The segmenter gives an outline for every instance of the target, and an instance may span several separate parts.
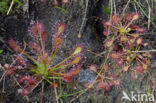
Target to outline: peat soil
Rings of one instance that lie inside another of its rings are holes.
[[[99,66],[103,61],[103,57],[98,57],[97,56],[95,60],[95,54],[101,53],[103,50],[103,40],[105,39],[102,33],[104,29],[103,26],[102,21],[107,19],[108,15],[101,5],[108,6],[108,0],[89,0],[87,10],[86,9],[87,0],[70,0],[72,1],[69,5],[59,4],[59,7],[63,8],[63,10],[54,6],[50,0],[46,2],[39,2],[39,0],[29,0],[29,4],[27,1],[24,5],[28,4],[28,7],[22,8],[14,13],[8,16],[4,15],[0,15],[0,49],[3,49],[4,51],[0,56],[0,77],[3,75],[4,71],[1,67],[6,63],[12,63],[13,59],[14,53],[8,46],[7,41],[11,38],[16,40],[22,45],[24,41],[27,43],[32,40],[30,33],[30,27],[34,22],[39,21],[43,22],[48,33],[48,38],[46,47],[50,50],[52,45],[52,38],[56,31],[56,27],[58,23],[63,22],[67,23],[67,28],[64,34],[65,36],[65,42],[61,48],[61,49],[57,56],[58,59],[62,59],[68,56],[73,49],[76,45],[81,44],[85,46],[84,54],[83,69],[78,77],[74,78],[79,82],[78,85],[75,83],[71,84],[65,92],[72,92],[71,87],[75,87],[76,91],[80,89],[84,88],[84,84],[93,80],[95,75],[87,69],[90,64],[94,63]],[[62,98],[63,103],[69,103],[74,97],[75,99],[72,103],[128,103],[128,101],[122,101],[121,99],[122,95],[122,91],[147,91],[150,85],[152,85],[152,90],[156,96],[156,90],[155,92],[156,86],[156,53],[153,53],[151,70],[148,74],[139,77],[141,78],[137,80],[131,78],[130,74],[123,75],[121,79],[123,80],[121,88],[115,88],[110,92],[105,92],[101,90],[95,90],[89,91],[83,94],[79,97],[76,95],[69,97]],[[13,77],[5,77],[0,83],[0,103],[40,103],[40,98],[41,86],[35,89],[33,93],[31,94],[29,98],[24,97],[19,93],[20,87],[17,86]],[[56,103],[55,94],[53,89],[49,85],[45,85],[44,97],[43,99],[44,103]],[[151,33],[144,37],[145,41],[149,43],[149,47],[144,49],[156,49],[156,35],[154,32],[156,32],[154,28],[151,28],[152,33]],[[121,3],[117,3],[118,10],[123,9],[123,5],[126,5],[127,1],[123,0]],[[81,34],[81,38],[77,38],[79,34]]]

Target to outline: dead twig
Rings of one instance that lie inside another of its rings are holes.
[[[102,55],[106,53],[105,51],[100,53],[99,54],[94,52],[90,50],[86,50],[89,52],[95,55],[95,57],[104,57]]]
[[[8,10],[7,14],[8,16],[14,4],[14,0],[12,0],[12,1]]]
[[[24,47],[23,51],[19,54],[19,56],[23,56],[22,55],[26,48],[26,42],[24,40]],[[16,58],[11,64],[10,67],[14,66],[13,65],[17,60]]]
[[[134,52],[139,52],[137,53],[141,52],[139,53],[148,52],[156,52],[156,50],[144,50],[140,51],[131,51]]]
[[[121,16],[123,16],[131,0],[129,0],[123,10],[121,14],[123,15]]]
[[[89,0],[86,0],[86,6],[83,19],[80,29],[78,34],[78,38],[81,38],[82,36],[82,34],[81,33],[84,26],[85,25],[86,17],[88,9],[88,4]]]
[[[14,75],[13,78],[17,84],[20,88],[24,89],[19,83],[15,77]]]
[[[0,79],[0,83],[2,81],[3,77],[4,77],[6,72],[4,72]]]
[[[40,103],[43,103],[44,89],[44,82],[43,80],[42,85],[41,96],[40,100],[41,99]]]
[[[58,97],[57,90],[58,89],[54,88],[56,98],[56,102],[59,103],[58,101]]]
[[[3,86],[2,93],[5,93],[5,75],[3,81]]]
[[[149,0],[146,0],[148,7],[148,31],[150,28],[150,21],[151,23],[150,19],[151,21],[151,10],[150,5],[148,1]]]
[[[81,93],[70,101],[70,103],[72,103],[78,98],[86,92],[83,92]]]

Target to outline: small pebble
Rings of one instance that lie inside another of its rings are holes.
[[[18,89],[17,92],[20,93],[22,92],[22,89]]]

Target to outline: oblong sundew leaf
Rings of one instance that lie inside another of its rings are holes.
[[[3,53],[3,50],[0,50],[0,54]]]
[[[66,26],[66,24],[62,23],[58,25],[57,31],[57,35],[58,35],[62,34],[65,30]]]
[[[83,47],[81,46],[77,46],[73,53],[72,54],[72,55],[76,55],[81,53],[83,51]]]
[[[64,42],[63,38],[59,36],[57,36],[54,40],[54,47],[57,48]]]
[[[72,66],[74,64],[78,64],[81,60],[83,58],[79,55],[80,56],[76,56],[71,62]]]

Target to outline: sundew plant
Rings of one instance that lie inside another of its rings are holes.
[[[51,51],[47,50],[46,49],[47,33],[44,27],[44,24],[40,22],[36,22],[31,28],[31,33],[36,41],[32,42],[28,43],[29,44],[24,43],[24,49],[22,49],[18,43],[13,39],[10,39],[8,42],[9,46],[17,53],[14,64],[13,65],[9,65],[7,64],[4,66],[6,70],[6,76],[12,75],[16,73],[16,72],[20,73],[21,71],[25,71],[27,72],[25,76],[22,75],[20,79],[18,81],[22,89],[21,95],[27,96],[41,83],[43,88],[44,86],[44,82],[46,82],[50,84],[53,88],[57,88],[59,80],[62,80],[66,82],[70,82],[71,81],[73,76],[79,74],[81,68],[80,64],[82,59],[82,56],[83,46],[78,44],[68,57],[63,59],[63,60],[58,63],[55,64],[54,60],[55,60],[57,53],[61,48],[61,46],[64,42],[64,34],[63,34],[66,28],[66,24],[62,23],[59,23],[57,27],[55,35],[53,38],[53,43]],[[33,55],[26,52],[26,47],[27,45],[32,52],[34,52]],[[23,58],[23,54],[27,59],[27,60]],[[33,63],[31,63],[27,61],[31,61]],[[25,85],[23,86],[21,86],[21,85]]]
[[[94,72],[97,76],[93,82],[88,84],[86,88],[92,88],[94,84],[97,84],[97,88],[99,89],[103,89],[106,91],[110,91],[112,88],[114,86],[118,88],[122,86],[122,81],[119,77],[120,74],[130,72],[131,76],[137,79],[138,75],[146,73],[149,71],[151,62],[150,63],[151,55],[149,52],[140,52],[141,48],[148,45],[148,44],[143,42],[143,40],[141,36],[144,35],[145,30],[139,26],[133,23],[135,23],[138,19],[139,21],[140,15],[138,14],[129,14],[123,18],[120,18],[118,15],[114,14],[109,21],[107,21],[103,22],[104,26],[105,26],[105,30],[103,34],[106,38],[103,45],[105,50],[104,55],[104,61],[100,68],[94,64],[91,64],[89,67],[90,70]],[[118,72],[116,72],[117,70],[118,68]]]

